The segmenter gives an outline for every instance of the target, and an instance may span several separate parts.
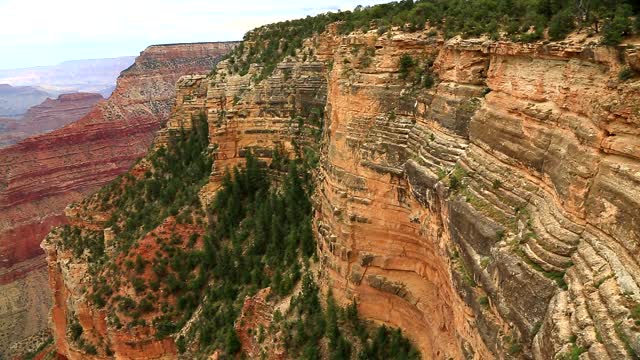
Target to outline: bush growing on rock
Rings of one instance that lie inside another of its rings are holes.
[[[560,40],[565,38],[575,27],[574,22],[574,18],[572,14],[568,8],[564,10],[559,12],[552,17],[549,24],[549,36],[551,40]]]
[[[399,62],[399,66],[398,70],[400,75],[400,78],[405,79],[408,77],[409,73],[413,68],[415,66],[415,62],[412,56],[408,54],[403,54],[400,58]]]
[[[77,322],[72,322],[70,325],[70,335],[72,340],[78,340],[82,334],[83,333],[83,329],[81,325]]]
[[[616,45],[622,42],[623,36],[627,35],[631,32],[632,24],[629,18],[632,14],[632,10],[630,6],[626,4],[617,6],[613,18],[606,22],[603,28],[603,36],[602,43],[608,45]]]
[[[634,71],[629,67],[625,67],[619,72],[618,76],[619,80],[624,81],[631,79],[634,75]]]
[[[631,16],[636,15],[636,28],[640,31],[639,7],[630,7],[634,2],[630,0],[609,2],[594,0],[588,4],[565,0],[558,1],[542,0],[535,1],[523,0],[403,0],[389,3],[358,7],[353,11],[320,14],[314,17],[265,25],[247,33],[246,39],[252,39],[252,44],[238,46],[229,56],[231,71],[244,76],[248,73],[250,64],[257,63],[264,66],[256,78],[257,83],[271,74],[276,65],[287,56],[297,56],[297,51],[303,47],[304,39],[324,31],[329,24],[338,22],[339,33],[346,34],[356,31],[368,31],[374,28],[379,35],[390,34],[389,29],[393,28],[411,32],[423,29],[428,22],[432,33],[437,35],[437,28],[447,39],[458,35],[465,37],[487,35],[496,40],[505,32],[512,41],[528,42],[543,39],[545,27],[549,29],[550,40],[561,40],[577,27],[590,28],[597,33],[602,31],[604,36],[603,44],[616,45],[631,31]]]

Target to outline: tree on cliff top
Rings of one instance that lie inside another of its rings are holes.
[[[603,33],[603,44],[614,45],[622,41],[622,37],[632,33],[631,17],[635,15],[637,24],[636,31],[640,32],[640,2],[629,0],[417,0],[404,0],[390,3],[356,7],[353,11],[320,14],[316,16],[265,25],[247,33],[244,39],[252,41],[241,45],[228,55],[232,66],[231,71],[246,74],[251,63],[262,64],[262,70],[255,80],[259,81],[272,73],[278,63],[288,56],[296,56],[303,46],[304,40],[324,31],[329,24],[338,22],[339,33],[346,34],[356,30],[367,31],[377,27],[383,33],[390,27],[397,27],[405,31],[414,31],[424,29],[426,24],[441,31],[447,39],[459,35],[463,37],[479,36],[485,34],[495,38],[505,35],[512,41],[535,41],[544,37],[544,29],[548,27],[551,40],[561,40],[575,28],[588,29],[596,33]]]

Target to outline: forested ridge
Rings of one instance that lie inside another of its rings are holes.
[[[278,63],[288,56],[294,56],[303,47],[303,41],[314,34],[323,32],[330,23],[337,23],[340,34],[374,29],[382,36],[393,27],[410,33],[429,27],[431,35],[442,34],[445,39],[460,35],[464,38],[486,35],[495,40],[502,39],[520,42],[530,42],[547,39],[554,41],[562,40],[573,31],[582,30],[590,36],[600,36],[598,43],[612,46],[621,43],[625,36],[640,33],[640,3],[632,0],[418,0],[404,0],[370,6],[358,6],[353,11],[331,12],[262,26],[246,33],[244,39],[250,41],[250,45],[242,43],[228,55],[232,73],[248,74],[250,64],[261,64],[261,72],[255,77],[258,82],[271,74]],[[311,52],[302,56],[314,56]]]

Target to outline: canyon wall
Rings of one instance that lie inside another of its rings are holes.
[[[326,278],[334,293],[357,301],[362,315],[400,327],[419,345],[425,358],[551,358],[576,350],[595,360],[633,358],[640,348],[637,320],[638,302],[638,210],[640,97],[637,80],[624,82],[617,78],[624,66],[638,67],[638,53],[632,49],[612,49],[582,42],[519,44],[482,39],[441,41],[427,34],[401,34],[380,37],[372,33],[346,36],[338,50],[329,78],[328,115],[316,220]],[[398,78],[398,61],[404,53],[429,66],[425,73],[437,79],[433,88],[417,87]],[[356,57],[367,47],[375,48],[375,56],[366,65]]]
[[[573,37],[566,41],[523,44],[485,39],[442,39],[432,31],[338,34],[332,25],[327,32],[304,42],[303,48],[279,63],[270,77],[256,81],[262,65],[254,63],[245,75],[234,74],[228,61],[221,62],[213,76],[186,76],[178,82],[176,108],[168,123],[168,129],[190,128],[193,114],[208,113],[210,147],[216,159],[211,179],[199,193],[205,206],[213,196],[225,168],[242,163],[244,153],[249,149],[267,161],[276,147],[297,151],[295,119],[324,108],[324,124],[314,204],[321,287],[344,305],[354,300],[362,317],[401,328],[427,359],[553,358],[576,352],[584,359],[634,359],[640,351],[640,298],[638,258],[640,190],[640,58],[634,47],[616,48],[600,46],[588,38]],[[55,245],[55,234],[45,244],[55,297],[54,314],[76,313],[84,330],[108,338],[120,358],[176,358],[172,339],[154,340],[150,326],[140,326],[128,338],[106,325],[101,315],[83,295],[83,275],[89,265]],[[58,351],[71,359],[89,357],[68,340],[66,324],[61,320],[54,329]],[[157,135],[155,146],[168,143],[167,129]],[[627,67],[637,75],[629,80],[618,76]],[[82,220],[97,214],[75,215]]]
[[[309,139],[292,118],[296,114],[306,114],[314,109],[322,111],[326,102],[326,66],[318,59],[303,62],[292,58],[279,64],[273,74],[257,84],[254,77],[261,69],[255,66],[245,75],[231,74],[229,61],[225,60],[217,65],[215,76],[191,75],[182,77],[177,83],[176,106],[165,128],[159,131],[154,142],[154,148],[169,144],[169,132],[192,128],[193,117],[206,112],[208,119],[210,148],[215,159],[211,180],[201,189],[199,195],[205,208],[209,204],[218,187],[225,169],[242,164],[246,151],[253,151],[258,158],[269,162],[275,146],[292,155],[295,140],[300,147]],[[159,308],[144,315],[147,324],[118,328],[106,319],[114,313],[122,319],[128,318],[115,301],[99,309],[87,295],[87,289],[93,284],[87,259],[73,257],[72,250],[62,247],[59,234],[52,232],[42,244],[46,253],[54,299],[52,315],[54,336],[58,353],[70,359],[100,359],[107,355],[103,348],[109,348],[115,358],[157,359],[178,357],[174,337],[157,338],[153,319],[162,315]],[[105,228],[105,221],[109,215],[95,211],[95,200],[90,198],[81,203],[67,208],[67,217],[73,225],[83,229],[100,230],[109,235],[112,231]],[[126,255],[132,258],[154,256],[147,244],[155,244],[154,237],[158,234],[169,238],[174,230],[175,219],[169,218],[138,241],[140,245],[133,248]],[[83,329],[82,336],[88,343],[100,344],[96,355],[89,354],[78,341],[69,337],[70,319],[76,319]],[[130,173],[139,177],[145,170],[145,161],[141,161]],[[137,300],[136,294],[127,288],[123,293]],[[308,126],[304,131],[320,131],[320,126]],[[104,278],[105,282],[112,286],[116,280]]]
[[[10,119],[0,119],[0,147],[4,147],[16,143],[25,138],[58,129],[85,116],[103,98],[100,94],[86,93],[62,94],[56,99],[47,98],[44,102],[29,109],[20,120]]]
[[[15,287],[18,279],[25,278],[34,271],[45,271],[40,242],[52,227],[67,222],[62,211],[67,205],[94,191],[128,169],[139,158],[145,154],[156,132],[167,120],[174,102],[175,84],[179,77],[186,74],[207,72],[237,43],[227,42],[151,46],[142,52],[131,67],[121,73],[116,89],[110,98],[97,106],[81,119],[58,130],[28,139],[0,151],[0,273],[3,301],[14,306],[6,306],[0,314],[0,349],[8,349],[4,354],[11,354],[21,349],[9,349],[9,344],[28,337],[46,327],[46,314],[35,309],[45,310],[49,297],[41,296],[46,305],[30,307],[33,311],[25,312],[21,310],[26,293]],[[33,287],[46,292],[46,277],[39,276]],[[21,332],[18,328],[28,323],[25,318],[39,318]]]

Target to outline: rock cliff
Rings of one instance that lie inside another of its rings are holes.
[[[84,93],[75,93],[73,94],[64,94],[55,99],[48,98],[44,102],[29,109],[20,120],[10,119],[0,119],[0,147],[4,147],[16,143],[25,138],[54,130],[60,128],[85,116],[103,98],[100,94]]]
[[[588,358],[633,358],[638,352],[638,330],[634,324],[638,307],[637,264],[638,219],[631,209],[639,209],[638,186],[638,81],[620,81],[617,76],[623,67],[638,65],[636,50],[618,50],[581,42],[518,44],[481,39],[441,41],[433,36],[401,34],[385,37],[370,33],[346,37],[338,49],[329,78],[328,118],[316,220],[328,282],[335,292],[356,300],[363,315],[403,328],[417,342],[426,358],[532,357],[544,360],[575,351],[587,351]],[[414,71],[425,65],[419,87],[396,72],[400,57],[407,54],[415,60]],[[376,53],[365,65],[354,57],[369,47]],[[424,83],[425,75],[436,79],[434,87]]]
[[[133,162],[145,154],[157,130],[166,122],[174,102],[175,83],[181,75],[209,71],[222,56],[233,48],[236,42],[222,43],[179,44],[151,46],[141,53],[134,64],[120,75],[116,90],[108,100],[99,104],[81,119],[58,130],[28,139],[0,151],[0,273],[3,301],[15,305],[4,307],[0,316],[0,349],[9,349],[9,344],[28,337],[46,327],[46,316],[44,310],[49,304],[45,277],[40,276],[45,269],[40,242],[52,227],[67,222],[62,211],[70,203],[80,199],[129,169]],[[31,281],[31,288],[42,290],[45,294],[33,297],[14,281],[21,278]],[[29,312],[23,312],[24,297],[38,300],[43,306],[33,306]],[[26,318],[38,318],[37,322]],[[12,354],[13,349],[3,354]]]
[[[332,25],[327,32],[305,41],[301,48],[276,65],[272,74],[261,80],[261,64],[252,64],[245,73],[234,72],[231,60],[221,62],[212,76],[187,76],[178,81],[176,110],[156,139],[156,148],[169,143],[168,130],[191,129],[193,114],[208,113],[209,141],[215,160],[211,179],[199,192],[205,206],[220,185],[224,168],[243,163],[247,149],[269,162],[276,148],[295,153],[308,137],[297,138],[296,118],[322,114],[320,123],[307,131],[323,129],[314,205],[314,230],[318,241],[320,286],[344,305],[354,301],[363,317],[403,329],[427,359],[552,358],[579,355],[581,359],[634,359],[640,352],[640,271],[638,264],[640,189],[640,90],[638,77],[618,77],[622,70],[640,72],[640,56],[633,46],[616,48],[601,46],[579,36],[563,42],[518,43],[481,38],[444,40],[434,31],[371,31],[340,35]],[[89,356],[69,340],[65,319],[76,313],[84,330],[108,338],[118,358],[177,358],[173,337],[152,340],[153,328],[142,324],[126,337],[106,322],[82,289],[88,263],[72,259],[53,233],[45,243],[52,287],[55,293],[54,318],[60,314],[54,330],[58,350],[70,359]],[[266,304],[264,294],[246,301],[242,318],[268,323],[275,304]],[[245,324],[237,325],[246,354],[255,353],[257,346]],[[77,219],[99,219],[101,214],[69,208]],[[104,224],[98,220],[81,228],[104,230]],[[247,39],[244,54],[251,53],[251,38]]]
[[[291,59],[278,66],[273,75],[257,84],[253,76],[261,69],[255,68],[243,76],[230,74],[228,60],[218,63],[215,76],[193,75],[182,77],[177,84],[176,107],[165,128],[158,131],[153,148],[170,146],[169,133],[193,128],[193,118],[203,112],[207,114],[210,146],[215,162],[211,177],[198,195],[206,208],[219,186],[225,169],[243,164],[246,153],[250,150],[260,159],[269,161],[276,146],[286,153],[293,152],[296,145],[302,148],[309,137],[304,132],[320,132],[320,126],[305,126],[301,133],[298,122],[291,119],[295,114],[306,115],[322,110],[326,101],[325,65],[318,60],[302,62]],[[130,296],[136,301],[140,300],[131,289],[112,295],[105,308],[98,308],[86,290],[96,282],[86,259],[76,259],[71,249],[63,247],[64,239],[60,234],[52,232],[42,244],[47,256],[54,302],[52,315],[54,335],[59,353],[70,359],[100,358],[110,353],[116,357],[146,359],[177,358],[175,337],[158,337],[157,319],[163,315],[159,308],[144,314],[145,325],[123,321],[130,318],[119,304],[118,295]],[[67,216],[73,226],[90,231],[102,230],[106,234],[113,232],[105,222],[114,211],[100,212],[97,198],[99,194],[67,209]],[[159,243],[154,237],[171,238],[174,233],[182,234],[184,242],[189,232],[203,232],[199,227],[182,230],[173,217],[168,217],[163,223],[136,241],[138,245],[124,255],[133,259],[138,255],[154,263],[154,244]],[[74,320],[83,328],[83,344],[71,338],[68,330]],[[135,177],[141,177],[150,162],[146,160],[136,165],[130,173]],[[112,276],[104,276],[104,282],[110,286],[128,281],[125,273],[122,280],[114,280]],[[198,320],[199,310],[180,333],[184,335]],[[86,349],[86,343],[97,344],[97,355],[92,356]],[[115,326],[108,314],[114,314],[123,322],[122,327]],[[170,295],[168,302],[174,307],[177,299]],[[248,324],[241,331],[250,331],[253,324]],[[245,334],[244,344],[253,343]],[[196,243],[194,248],[199,249],[203,244]],[[104,244],[113,235],[106,235]],[[150,274],[149,282],[156,276]],[[319,122],[321,115],[316,115]]]

